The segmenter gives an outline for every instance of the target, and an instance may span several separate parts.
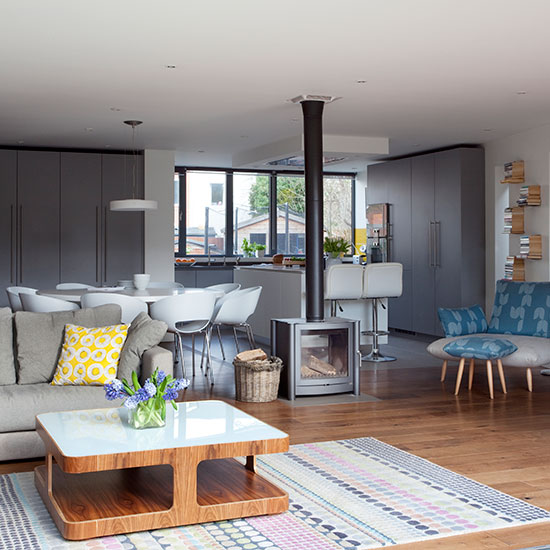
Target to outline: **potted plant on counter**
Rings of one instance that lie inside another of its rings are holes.
[[[264,258],[266,246],[262,244],[253,243],[253,244],[255,247],[255,254],[257,258]]]
[[[343,255],[347,253],[350,248],[350,244],[344,239],[340,237],[326,237],[324,241],[324,252],[328,254],[327,263],[327,267],[332,264],[337,263],[341,263]]]

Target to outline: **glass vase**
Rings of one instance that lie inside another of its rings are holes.
[[[128,412],[128,421],[131,426],[136,429],[155,428],[166,426],[166,402],[162,399],[151,399],[147,401],[139,403],[135,409],[130,409]]]

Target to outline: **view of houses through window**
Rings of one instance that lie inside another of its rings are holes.
[[[227,200],[228,179],[226,171],[187,170],[184,175],[175,174],[175,201],[174,210],[175,252],[181,255],[222,255],[226,254],[227,208],[232,206],[232,232],[230,243],[233,255],[247,255],[259,245],[265,247],[266,255],[275,252],[292,255],[305,255],[305,179],[303,174],[276,174],[275,179],[276,196],[272,199],[271,194],[272,175],[268,173],[233,172],[231,180],[232,198],[230,206]],[[341,237],[352,243],[353,225],[352,199],[354,175],[324,175],[324,220],[325,236]],[[185,222],[185,244],[179,241],[180,216]],[[180,177],[184,179],[186,192],[185,201],[180,201]],[[276,242],[271,242],[272,224],[276,227]],[[270,209],[271,200],[275,199],[276,209]],[[276,212],[276,220],[272,220],[270,214]]]

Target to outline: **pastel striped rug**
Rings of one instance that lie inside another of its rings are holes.
[[[93,550],[324,550],[369,549],[456,535],[550,520],[550,513],[372,438],[361,438],[292,446],[289,453],[265,456],[258,460],[260,471],[290,494],[290,511],[276,516],[267,516],[108,537],[79,542],[67,542],[60,536],[34,487],[32,473],[0,475],[0,549]]]

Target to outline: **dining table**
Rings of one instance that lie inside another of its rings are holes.
[[[224,296],[224,292],[219,290],[193,287],[175,288],[153,288],[142,290],[138,290],[134,288],[114,287],[100,287],[88,289],[39,289],[36,294],[60,299],[80,304],[82,295],[86,293],[97,292],[106,293],[114,293],[138,298],[149,304],[156,302],[164,298],[182,294],[197,293],[213,293],[217,299]]]

